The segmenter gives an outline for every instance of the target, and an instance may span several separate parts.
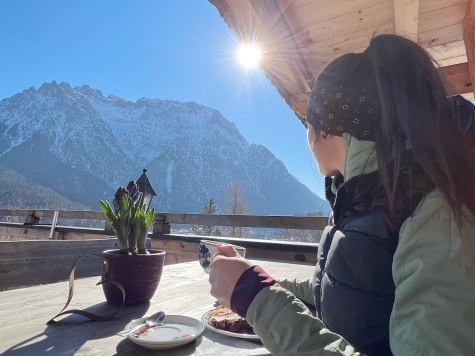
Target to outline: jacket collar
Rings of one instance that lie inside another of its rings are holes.
[[[374,141],[360,140],[348,134],[344,133],[343,136],[347,144],[344,178],[347,181],[356,176],[373,172],[378,169],[375,145]]]

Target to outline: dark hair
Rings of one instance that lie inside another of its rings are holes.
[[[453,109],[459,118],[462,129],[470,136],[473,142],[475,142],[475,106],[469,101],[459,95],[455,95],[449,99],[451,103]]]
[[[390,208],[392,209],[398,192],[398,181],[403,170],[415,172],[415,166],[420,165],[422,171],[442,192],[458,219],[461,215],[463,204],[475,215],[475,145],[472,137],[466,133],[466,121],[461,120],[460,116],[467,117],[470,110],[466,103],[463,104],[465,114],[461,114],[453,100],[448,99],[444,84],[433,61],[423,48],[410,40],[394,35],[381,35],[373,38],[367,50],[361,54],[347,54],[335,60],[323,71],[318,80],[323,80],[363,89],[376,97],[379,107],[379,120],[376,135],[376,148],[380,177],[388,198]],[[407,148],[412,152],[409,162],[401,160]]]

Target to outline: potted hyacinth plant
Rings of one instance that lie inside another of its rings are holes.
[[[119,250],[103,250],[103,274],[105,280],[118,282],[125,290],[125,305],[135,305],[149,302],[158,287],[165,259],[165,252],[160,250],[147,250],[146,245],[149,228],[153,219],[154,209],[149,209],[144,203],[144,195],[139,190],[136,182],[132,181],[125,187],[119,187],[116,192],[111,205],[108,201],[100,200],[100,207],[113,229],[118,240]],[[114,304],[121,304],[123,299],[122,291],[112,283],[103,283],[103,287],[107,302]]]
[[[139,190],[135,181],[130,181],[126,188],[122,187],[118,188],[113,199],[112,206],[109,202],[101,200],[100,203],[101,208],[115,232],[118,239],[119,249],[119,254],[148,254],[146,247],[146,241],[149,228],[153,218],[154,209],[148,209],[143,203],[143,195]]]

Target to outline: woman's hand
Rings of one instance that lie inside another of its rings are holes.
[[[212,268],[209,275],[209,281],[211,285],[211,289],[210,293],[225,307],[230,308],[231,298],[234,288],[240,277],[244,271],[254,265],[240,256],[233,246],[227,245],[218,245],[217,248],[220,254],[213,259]]]

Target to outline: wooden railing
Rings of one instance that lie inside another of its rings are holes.
[[[46,240],[6,241],[0,242],[0,291],[38,284],[52,283],[65,280],[69,277],[71,267],[78,257],[81,257],[74,274],[75,278],[100,275],[102,266],[101,252],[105,250],[118,249],[117,238],[92,239],[72,241],[56,240]],[[151,248],[151,241],[147,238],[147,248]]]
[[[176,225],[257,228],[308,230],[322,231],[328,221],[326,217],[230,215],[183,214],[171,213],[155,213],[152,231],[149,235],[152,243],[152,248],[161,249],[167,251],[166,260],[168,264],[197,260],[200,239],[210,239],[240,245],[246,247],[246,256],[250,258],[291,261],[315,264],[318,246],[317,239],[312,242],[278,241],[267,239],[218,236],[186,235],[173,232],[172,227]],[[98,211],[81,211],[30,209],[0,209],[0,217],[17,218],[18,222],[0,221],[0,250],[6,251],[6,243],[10,252],[20,248],[26,260],[37,261],[38,248],[32,245],[31,256],[27,257],[30,244],[23,242],[27,240],[85,240],[84,244],[90,252],[92,240],[97,241],[97,249],[102,248],[104,239],[114,236],[114,232],[106,222],[103,214]],[[103,226],[94,228],[90,227],[70,226],[57,224],[60,219],[89,220]],[[79,254],[83,254],[80,243],[74,243],[74,249]],[[0,273],[2,269],[2,256],[0,252]],[[5,259],[11,262],[11,255]],[[47,217],[48,223],[44,223]]]
[[[168,213],[155,213],[154,218],[154,225],[165,226],[165,230],[171,224],[196,225],[230,226],[241,227],[272,228],[296,229],[305,230],[320,230],[324,228],[328,219],[327,217],[293,216],[287,216],[225,215],[190,214]],[[25,224],[40,224],[41,218],[53,218],[96,220],[105,220],[103,213],[98,211],[51,210],[43,209],[0,209],[0,216],[25,217]],[[154,229],[158,233],[158,229]]]

